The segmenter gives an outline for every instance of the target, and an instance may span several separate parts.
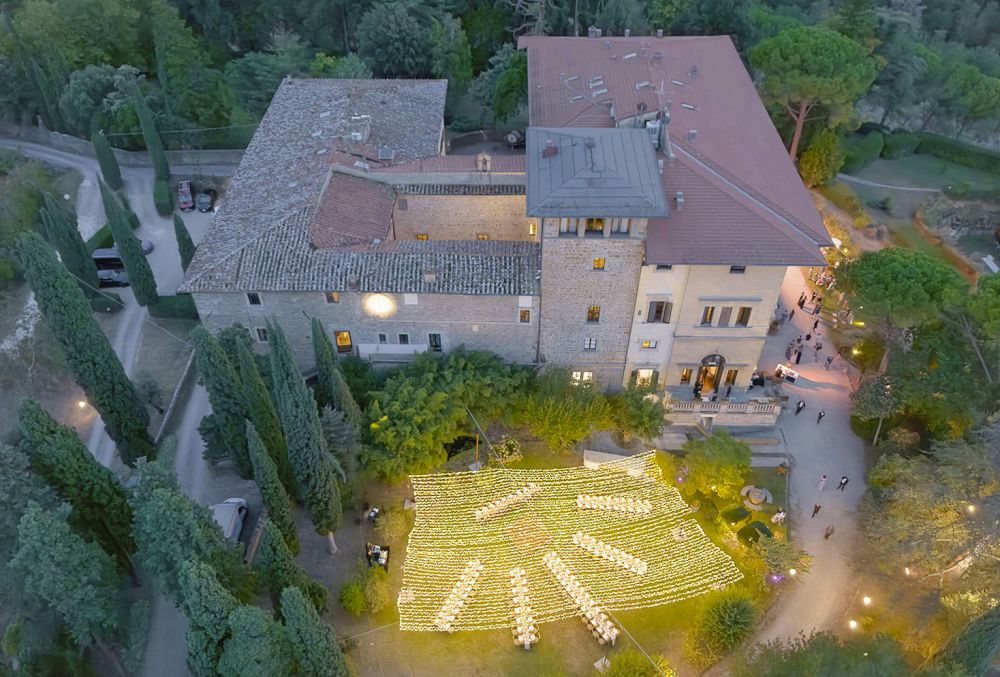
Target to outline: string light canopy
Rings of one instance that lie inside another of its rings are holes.
[[[583,618],[605,639],[610,639],[611,626],[605,624],[601,611],[645,608],[684,600],[741,580],[742,574],[730,557],[708,539],[674,486],[667,486],[651,452],[592,468],[581,467],[538,470],[504,469],[411,476],[416,506],[415,526],[410,534],[398,603],[401,629],[415,631],[461,631],[511,628],[518,644],[537,642],[537,625],[591,612],[592,618]]]

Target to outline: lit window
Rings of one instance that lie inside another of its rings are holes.
[[[574,385],[578,385],[592,383],[594,378],[592,371],[573,371],[571,374],[571,381]]]
[[[702,325],[711,325],[714,317],[715,311],[715,306],[706,306],[703,310],[703,314],[701,322]]]
[[[680,383],[683,384],[689,384],[691,380],[692,374],[692,368],[685,368],[681,370]]]
[[[327,291],[329,292],[325,292],[325,300],[327,304],[340,304],[340,292]]]
[[[379,344],[387,344],[387,334],[383,333],[379,333],[378,336],[378,340]]]
[[[398,336],[398,343],[401,345],[409,345],[409,335],[401,332]]]
[[[417,233],[416,235],[416,239],[418,240],[425,241],[429,239],[428,234],[424,233]]]
[[[603,234],[605,222],[605,218],[586,218],[585,234],[590,235]]]
[[[605,270],[605,258],[601,257],[593,258],[593,270]]]
[[[537,232],[537,224],[533,222],[529,224],[529,236],[536,236]]]
[[[521,323],[530,323],[531,319],[531,313],[529,309],[520,309],[519,314],[519,318]]]
[[[488,234],[486,233],[481,233],[477,234],[476,238],[481,241],[485,241],[490,239]]]
[[[345,330],[335,331],[335,341],[338,353],[347,353],[352,352],[353,346],[350,332]]]
[[[738,369],[729,369],[726,374],[725,381],[725,385],[730,386],[735,385],[737,379],[738,373]]]
[[[597,340],[594,336],[585,338],[584,347],[585,350],[596,350],[597,346]]]
[[[665,301],[650,301],[646,321],[648,323],[669,323],[672,315],[672,303]]]
[[[750,317],[752,309],[751,307],[741,307],[739,311],[737,316],[736,325],[741,327],[745,327],[749,326]]]
[[[636,385],[640,387],[647,387],[651,385],[653,380],[654,370],[650,368],[637,369],[635,373],[636,379]]]
[[[249,292],[245,294],[249,305],[258,306],[262,305],[262,300],[260,294],[256,292]]]
[[[598,305],[592,305],[588,307],[587,316],[587,323],[596,323],[600,321],[600,317],[601,307]]]
[[[268,342],[268,333],[266,328],[256,328],[257,338],[258,342]]]
[[[733,265],[735,266],[730,266],[730,274],[744,274],[746,271],[746,266],[739,266]]]
[[[642,340],[642,349],[653,349],[657,348],[658,342],[654,340]]]

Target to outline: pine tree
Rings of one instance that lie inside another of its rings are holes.
[[[18,419],[23,438],[22,447],[30,460],[33,470],[48,483],[72,508],[70,523],[78,532],[99,544],[107,554],[117,558],[126,572],[137,582],[132,560],[136,547],[132,536],[132,512],[125,489],[111,471],[98,463],[71,427],[58,424],[36,401],[27,399],[19,406]]]
[[[110,144],[102,131],[97,131],[92,136],[92,143],[96,158],[98,161],[103,179],[108,186],[113,190],[118,191],[123,187],[123,182],[119,166]]]
[[[280,610],[280,594],[288,586],[298,586],[307,596],[317,611],[321,613],[325,611],[329,595],[328,590],[320,583],[310,578],[308,574],[297,565],[277,525],[269,520],[264,525],[259,548],[255,557],[255,566],[259,567],[264,581],[271,592],[275,607]]]
[[[132,83],[132,98],[137,112],[144,141],[152,163],[156,180],[163,182],[169,182],[170,172],[161,137],[156,127],[154,118],[137,83]]]
[[[306,677],[346,677],[349,673],[335,636],[331,628],[322,620],[301,590],[295,587],[288,587],[281,593],[281,606],[286,630],[300,674]]]
[[[934,657],[933,664],[950,674],[963,675],[986,675],[1000,644],[1000,607],[995,606],[973,620]]]
[[[180,607],[188,622],[186,637],[187,661],[189,669],[197,677],[214,677],[217,673],[218,664],[229,629],[228,618],[233,611],[240,606],[239,601],[220,584],[213,569],[204,563],[193,560],[182,565],[179,578],[180,594]]]
[[[148,413],[127,376],[116,354],[94,318],[89,304],[77,284],[52,255],[48,246],[37,233],[29,232],[18,238],[18,249],[25,276],[34,291],[42,313],[77,381],[99,413],[110,437],[116,442],[123,461],[132,466],[139,457],[153,457],[154,449],[146,429],[149,422]]]
[[[231,613],[229,619],[230,637],[226,642],[218,667],[220,677],[268,677],[291,674],[292,654],[291,646],[284,628],[273,620],[268,613],[256,607],[248,606],[240,606]]]
[[[244,424],[246,411],[242,398],[242,391],[239,378],[218,340],[202,327],[197,327],[189,334],[195,350],[195,361],[200,377],[208,392],[215,423],[219,434],[219,440],[206,440],[207,454],[214,459],[227,455],[232,459],[243,477],[250,477],[252,470],[247,450]],[[211,441],[216,448],[221,443],[222,449],[208,447]]]
[[[360,425],[363,419],[363,413],[354,398],[343,374],[338,366],[333,376],[334,384],[334,397],[333,406],[343,412],[348,420],[356,426]]]
[[[196,248],[193,242],[189,232],[183,220],[179,214],[174,214],[173,219],[175,235],[182,266],[182,270],[186,271],[195,253]]]
[[[336,356],[332,344],[319,319],[313,318],[311,327],[318,382],[318,398],[320,407],[335,402],[336,388],[334,377],[336,369]]]
[[[143,306],[155,304],[158,299],[155,279],[151,268],[144,254],[140,240],[136,237],[130,224],[125,210],[114,194],[103,181],[99,181],[101,194],[109,224],[119,254],[129,278],[129,283],[139,304]]]
[[[321,430],[317,406],[296,364],[294,356],[279,325],[268,322],[268,329],[271,345],[272,377],[275,389],[277,408],[288,446],[290,464],[295,474],[298,486],[298,493],[303,499],[318,533],[326,533],[329,539],[331,552],[337,551],[333,533],[338,528],[342,516],[340,498],[332,460],[327,452]]]
[[[257,363],[246,344],[237,342],[236,349],[243,400],[248,417],[254,426],[264,445],[270,458],[276,469],[282,485],[289,494],[294,494],[296,488],[294,476],[288,458],[288,449],[278,416],[270,393],[257,367]],[[220,333],[220,340],[225,330]]]
[[[74,212],[65,208],[47,192],[44,197],[44,205],[40,212],[44,235],[50,244],[56,248],[65,267],[77,278],[86,295],[91,295],[98,287],[97,268],[80,233]]]
[[[298,554],[299,546],[295,524],[295,516],[291,501],[280,481],[276,467],[270,458],[261,439],[251,422],[246,422],[246,429],[249,454],[253,469],[253,474],[261,494],[268,516],[268,523],[273,525],[280,531],[289,550],[294,554]]]

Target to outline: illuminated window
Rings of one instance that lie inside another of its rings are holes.
[[[640,387],[647,387],[651,385],[653,380],[654,370],[650,368],[637,369],[635,373],[636,379],[636,385]]]
[[[529,224],[529,236],[536,236],[537,232],[537,224],[533,222]]]
[[[585,234],[590,235],[603,234],[605,222],[605,218],[586,218]]]
[[[597,350],[597,340],[594,336],[585,338],[584,347],[585,350]]]
[[[571,374],[571,382],[575,385],[587,384],[593,382],[593,371],[573,371]]]
[[[706,306],[703,310],[703,314],[701,322],[702,325],[711,325],[715,314],[715,306]]]
[[[488,234],[486,233],[480,233],[476,235],[477,240],[483,241],[488,240],[490,239]]]
[[[353,346],[350,332],[345,330],[335,331],[335,342],[338,352],[343,353],[347,353],[352,352]]]
[[[419,240],[425,241],[429,239],[428,234],[424,233],[417,233],[416,235],[416,239]]]
[[[680,383],[683,384],[689,384],[691,380],[692,374],[692,368],[685,368],[681,370]]]
[[[262,305],[262,300],[260,294],[256,292],[246,292],[246,298],[249,305],[258,306]]]
[[[257,328],[256,330],[257,336],[257,340],[260,342],[268,342],[268,333],[266,328]]]
[[[729,369],[726,374],[725,381],[725,385],[730,386],[735,385],[738,375],[738,369]]]
[[[658,342],[654,340],[642,340],[642,349],[653,349],[657,348]]]
[[[593,258],[593,270],[605,270],[605,258],[601,257]]]
[[[598,305],[592,305],[588,307],[587,314],[587,323],[596,323],[600,321],[600,317],[601,307]]]
[[[340,304],[340,292],[329,292],[325,292],[325,300],[327,304]]]
[[[530,323],[531,319],[531,313],[529,309],[521,309],[519,312],[519,318],[521,323]]]
[[[741,307],[738,313],[736,322],[736,326],[745,327],[749,326],[750,317],[752,309],[751,307]]]

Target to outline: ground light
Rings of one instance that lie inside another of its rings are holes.
[[[795,576],[797,574],[797,570],[796,568],[792,568],[788,570],[788,574],[791,576]]]
[[[858,622],[854,619],[850,619],[848,622],[848,626],[852,631],[857,630],[858,626]]]
[[[83,409],[87,406],[87,402],[84,400],[79,400],[77,403],[78,408]]]
[[[862,599],[863,603],[866,607],[870,605],[872,601],[871,597],[866,595]]]
[[[972,504],[968,504],[970,505],[967,505],[966,509],[969,514],[974,514],[976,511],[976,506]]]

